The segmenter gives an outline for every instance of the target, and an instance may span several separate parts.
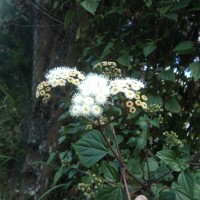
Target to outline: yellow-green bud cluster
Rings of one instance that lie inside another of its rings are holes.
[[[43,103],[47,103],[48,101],[51,97],[50,93],[51,89],[51,86],[48,82],[44,81],[42,82],[37,86],[36,91],[36,98],[42,97],[42,101]]]
[[[94,67],[93,69],[105,75],[106,76],[111,78],[120,77],[122,76],[121,69],[116,66],[118,65],[114,62],[106,61],[102,61],[104,62],[97,63]]]
[[[164,120],[164,119],[159,113],[159,117],[158,117],[160,125],[161,124],[163,124]]]
[[[87,175],[91,177],[90,183],[79,183],[78,185],[78,189],[83,192],[84,196],[89,199],[92,198],[94,198],[98,188],[101,186],[102,186],[103,182],[102,179],[95,174],[89,171],[88,170]]]
[[[161,105],[155,104],[153,104],[149,106],[147,110],[148,112],[153,113],[159,112],[163,112],[163,108],[162,110]]]
[[[166,144],[170,149],[175,146],[183,147],[184,145],[184,143],[179,139],[178,138],[178,134],[177,136],[176,132],[170,131],[171,132],[166,131],[162,134],[165,136],[166,136]]]
[[[125,102],[125,104],[127,108],[130,113],[135,113],[138,106],[139,107],[140,107],[145,110],[147,109],[147,103],[145,102],[149,99],[145,96],[147,95],[141,95],[140,92],[136,92],[133,98],[133,100],[129,100]]]

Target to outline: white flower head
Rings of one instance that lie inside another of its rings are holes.
[[[72,105],[71,109],[70,110],[70,115],[73,117],[77,117],[81,116],[82,112],[81,111],[81,106],[77,105]]]
[[[93,105],[91,108],[91,114],[96,117],[97,117],[101,116],[102,112],[102,108],[101,107],[97,105]]]
[[[91,107],[87,105],[84,104],[81,108],[82,113],[80,113],[84,116],[89,117],[90,115]]]
[[[106,77],[92,73],[87,76],[86,77],[81,83],[78,87],[79,91],[84,95],[87,96],[91,95],[95,96],[100,93],[106,95],[104,96],[109,96],[110,92],[108,82],[109,81]]]
[[[95,100],[97,104],[104,105],[106,103],[107,99],[107,97],[103,94],[97,94],[96,98],[95,99]]]
[[[72,69],[68,67],[62,66],[61,67],[57,67],[52,69],[48,72],[45,74],[45,79],[46,77],[47,81],[49,81],[53,79],[67,79],[65,78],[69,77],[70,72]]]
[[[83,96],[82,96],[79,94],[74,94],[76,95],[72,98],[72,102],[77,105],[82,105],[84,100]]]
[[[83,101],[85,105],[92,106],[94,103],[94,99],[92,97],[88,96],[83,98],[85,99]]]
[[[135,92],[134,92],[130,90],[126,90],[124,94],[125,94],[126,98],[131,99],[133,99],[135,96]]]

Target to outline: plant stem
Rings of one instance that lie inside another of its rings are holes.
[[[121,167],[121,173],[123,180],[126,192],[128,199],[129,200],[131,200],[130,192],[129,191],[127,182],[125,174],[126,168],[127,167]]]
[[[114,149],[108,140],[107,136],[106,135],[103,130],[102,126],[101,125],[99,121],[99,125],[100,131],[105,141],[112,152],[116,158],[119,162],[121,166],[125,166],[124,162],[123,161],[118,155],[115,151]]]

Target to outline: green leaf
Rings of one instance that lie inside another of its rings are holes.
[[[170,5],[168,6],[167,6],[160,8],[160,15],[164,15],[171,7],[171,5]]]
[[[99,131],[98,131],[95,130],[90,132],[84,136],[73,145],[74,148],[79,157],[81,162],[84,166],[88,168],[92,166],[101,159],[108,153],[108,151],[105,144],[103,139]]]
[[[72,20],[73,20],[74,15],[74,11],[70,10],[66,13],[64,20],[64,28],[67,28]]]
[[[194,49],[194,43],[193,45],[192,41],[183,41],[181,42],[175,46],[175,49],[174,47],[173,52],[177,53],[178,54],[186,54],[191,53]]]
[[[195,63],[191,63],[189,66],[189,70],[190,69],[195,82],[199,79],[200,79],[200,62],[193,62]]]
[[[154,105],[163,105],[163,102],[161,96],[152,96],[152,95],[148,97],[148,101],[147,102],[148,106],[156,104]]]
[[[165,71],[160,73],[159,76],[161,78],[164,80],[171,81],[175,81],[175,75],[173,71],[174,70],[167,70]]]
[[[191,1],[192,0],[182,0],[178,2],[174,4],[174,5],[171,10],[172,11],[174,11],[187,7]]]
[[[148,7],[150,7],[152,5],[152,1],[151,0],[147,0],[146,5]]]
[[[122,55],[120,55],[120,56],[117,60],[118,63],[124,66],[129,66],[130,64],[130,56],[128,51],[123,51]]]
[[[175,99],[172,99],[168,100],[165,104],[165,109],[173,113],[179,113],[181,111],[181,107],[177,100]]]
[[[178,178],[178,183],[186,193],[191,199],[194,199],[194,195],[195,181],[195,175],[191,173],[189,174],[181,173]]]
[[[169,181],[173,179],[173,177],[169,169],[165,166],[160,166],[156,171],[154,174],[155,178],[161,180]]]
[[[125,192],[124,189],[123,189],[120,187],[107,187],[99,190],[98,191],[95,197],[95,200],[127,200],[127,197]]]
[[[57,1],[55,1],[53,7],[54,9],[58,8],[59,4],[59,2]]]
[[[49,157],[47,161],[47,165],[48,165],[52,162],[56,155],[56,153],[54,152],[52,152]]]
[[[101,57],[102,58],[106,57],[107,55],[111,53],[111,49],[114,45],[113,42],[109,42],[105,47]]]
[[[176,157],[176,155],[174,151],[172,150],[163,150],[158,152],[157,152],[156,156],[160,158],[164,163],[168,164],[171,169],[177,172],[180,172],[184,167],[185,169],[184,162],[184,161]]]
[[[191,199],[184,190],[180,187],[174,182],[172,184],[172,188],[174,189],[175,197],[176,195],[175,199],[178,200],[193,200],[195,199]]]
[[[145,56],[145,58],[149,55],[156,49],[156,45],[148,45],[150,46],[145,46],[143,49],[143,53]]]
[[[176,22],[178,21],[178,14],[176,13],[170,13],[166,14],[162,15],[162,16],[172,20]]]
[[[119,181],[119,177],[117,169],[111,165],[106,163],[104,163],[100,169],[103,173],[106,180],[111,181]]]
[[[159,200],[175,200],[175,193],[173,192],[162,192],[159,196]]]
[[[155,118],[150,121],[151,126],[154,126],[158,128],[160,127],[160,122],[159,118]]]
[[[139,137],[138,139],[137,137],[137,145],[135,149],[135,154],[133,155],[137,156],[146,145],[147,144],[147,140],[144,138]]]
[[[58,170],[54,176],[54,184],[55,184],[59,181],[63,174],[61,170]]]
[[[143,172],[140,161],[139,159],[131,158],[133,159],[129,159],[127,165],[128,170],[132,171],[134,174],[143,174]]]
[[[152,157],[150,157],[146,160],[148,160],[148,167],[146,162],[144,168],[144,169],[147,173],[148,172],[148,168],[149,166],[149,171],[152,172],[156,171],[158,169],[159,165],[157,161]]]
[[[95,12],[99,4],[99,1],[97,0],[84,0],[84,1],[80,3],[83,8],[94,15]]]

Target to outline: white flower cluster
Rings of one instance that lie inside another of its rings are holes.
[[[70,83],[74,85],[79,85],[80,83],[80,81],[84,80],[85,76],[75,68],[70,68],[66,67],[62,66],[64,67],[58,67],[51,70],[45,75],[45,77],[49,84],[53,87],[61,86],[65,86],[66,82]]]
[[[144,84],[140,81],[133,79],[128,78],[124,79],[116,79],[112,81],[111,80],[110,87],[110,93],[113,95],[115,95],[121,92],[121,93],[125,93],[124,94],[127,99],[133,99],[135,96],[135,92],[141,90],[139,89],[144,88]]]
[[[103,76],[95,74],[88,74],[90,75],[86,76],[85,80],[81,82],[81,83],[78,87],[79,92],[74,95],[72,99],[72,104],[70,110],[70,115],[76,117],[83,116],[87,117],[91,116],[98,117],[102,114],[103,110],[102,106],[107,102],[108,97],[110,94],[109,80]]]

